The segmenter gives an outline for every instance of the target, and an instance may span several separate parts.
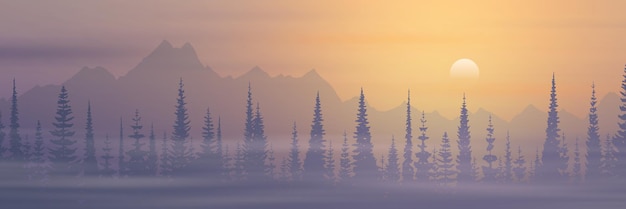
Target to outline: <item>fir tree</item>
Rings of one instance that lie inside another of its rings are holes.
[[[41,185],[45,185],[48,181],[49,176],[49,172],[51,168],[51,164],[47,156],[47,150],[45,146],[44,141],[42,134],[42,129],[41,124],[38,120],[37,122],[35,136],[35,140],[32,153],[28,163],[27,163],[26,167],[29,171],[27,175],[29,180],[36,181]]]
[[[457,181],[460,182],[469,182],[473,181],[472,177],[471,164],[472,157],[471,153],[470,138],[471,138],[469,129],[470,127],[468,124],[468,111],[466,105],[466,98],[464,94],[461,110],[460,121],[457,134],[458,138],[457,144],[458,143],[459,154],[457,160],[457,168],[458,172]]]
[[[626,66],[624,69],[623,79],[621,83],[620,95],[620,99],[621,103],[619,107],[620,109],[620,113],[618,116],[619,120],[618,124],[619,128],[612,142],[615,147],[617,151],[614,153],[617,160],[617,164],[615,168],[615,174],[622,176],[626,176]]]
[[[338,181],[343,182],[348,181],[352,176],[352,162],[349,150],[349,145],[347,141],[348,140],[346,132],[344,130],[344,137],[341,149],[340,162],[340,166],[338,174]]]
[[[567,172],[569,159],[569,151],[567,146],[566,141],[565,133],[562,133],[561,140],[561,145],[558,151],[560,158],[559,158],[563,163],[558,164],[558,169],[561,174],[564,178],[564,183],[566,181],[568,176]]]
[[[616,175],[617,160],[616,155],[616,148],[615,148],[613,138],[611,138],[607,133],[606,141],[605,139],[604,143],[601,162],[601,172],[603,177],[615,177]]]
[[[453,186],[454,182],[454,179],[457,174],[457,172],[454,168],[450,142],[448,138],[447,132],[444,133],[438,154],[439,156],[437,166],[438,167],[437,172],[438,181],[440,185],[445,187],[449,186]]]
[[[534,166],[531,166],[533,172],[532,179],[533,177],[533,181],[537,182],[539,181],[538,176],[539,176],[538,173],[543,164],[540,157],[539,152],[539,148],[536,148],[536,154],[534,162]]]
[[[4,129],[5,127],[1,120],[1,117],[2,115],[0,111],[0,160],[2,160],[4,159],[4,155],[8,148],[4,147],[4,141],[6,136],[6,132],[5,134]]]
[[[220,174],[223,178],[227,178],[228,169],[227,169],[230,159],[228,159],[228,153],[224,150],[223,146],[224,147],[222,139],[221,118],[222,117],[218,117],[218,124],[216,132],[216,155],[218,164],[217,167],[219,170]]]
[[[505,173],[504,175],[505,170],[503,162],[501,157],[500,159],[499,157],[498,161],[498,165],[496,169],[497,171],[497,175],[496,179],[497,183],[504,183],[506,179],[505,178]]]
[[[399,182],[400,180],[400,168],[398,156],[398,150],[396,149],[395,140],[395,139],[392,135],[392,141],[391,145],[389,149],[387,167],[386,169],[387,181],[392,182]]]
[[[373,154],[373,146],[371,142],[371,136],[369,124],[367,117],[367,113],[365,101],[365,97],[362,88],[359,100],[359,107],[356,120],[357,124],[356,129],[354,137],[356,141],[354,145],[354,165],[353,169],[354,173],[354,178],[364,180],[369,180],[376,179],[376,160]]]
[[[324,177],[330,184],[334,184],[336,180],[335,175],[335,166],[334,151],[332,145],[332,141],[328,141],[329,145],[324,157]]]
[[[184,88],[182,77],[179,83],[178,95],[175,114],[176,118],[173,126],[172,139],[173,143],[172,148],[170,155],[170,160],[172,172],[175,174],[190,174],[183,171],[191,161],[193,153],[189,149],[187,144],[189,143],[188,138],[189,137],[190,125],[189,117],[187,111],[183,86]]]
[[[526,162],[523,155],[522,156],[522,151],[520,146],[518,146],[518,156],[516,160],[514,161],[514,165],[513,172],[518,183],[519,182],[523,182],[526,177],[526,168],[525,164]]]
[[[406,182],[410,182],[414,180],[415,172],[413,166],[413,158],[412,160],[413,154],[412,149],[413,145],[412,140],[413,136],[412,135],[412,123],[411,114],[410,95],[410,91],[408,92],[407,103],[406,128],[406,132],[405,137],[406,143],[404,149],[403,157],[404,159],[402,165],[402,180]]]
[[[252,124],[252,141],[244,143],[245,163],[245,170],[247,174],[251,179],[249,180],[260,180],[269,177],[265,171],[267,170],[268,157],[267,148],[267,141],[264,130],[264,125],[263,118],[261,114],[259,105],[257,102],[256,112]]]
[[[426,133],[427,129],[426,124],[427,120],[425,118],[425,114],[426,113],[422,112],[422,116],[420,122],[421,122],[421,126],[419,129],[421,133],[418,139],[422,142],[418,146],[420,150],[416,155],[418,160],[415,164],[416,172],[416,180],[420,182],[427,182],[429,179],[429,171],[432,163],[427,162],[431,155],[426,149],[427,148],[425,142],[429,138]]]
[[[112,167],[112,162],[111,162],[114,157],[111,154],[112,149],[110,146],[111,142],[109,138],[108,133],[105,137],[104,145],[106,145],[102,149],[104,153],[101,158],[103,159],[103,162],[99,165],[103,168],[100,171],[100,175],[106,177],[112,177],[116,172]]]
[[[535,174],[539,180],[547,182],[555,182],[561,178],[560,169],[562,165],[567,163],[567,161],[563,162],[560,150],[562,148],[558,138],[560,137],[559,132],[560,130],[558,126],[559,122],[559,118],[557,108],[558,108],[556,90],[556,86],[554,74],[553,73],[552,86],[550,97],[550,102],[547,122],[546,135],[546,139],[543,146],[542,159],[542,163],[535,172]]]
[[[264,167],[266,176],[270,179],[274,179],[276,178],[275,169],[276,169],[275,158],[273,148],[274,147],[270,144],[266,154],[267,158],[267,160],[265,168]]]
[[[72,147],[77,141],[72,139],[75,133],[75,132],[70,130],[74,124],[72,123],[73,117],[68,93],[64,85],[59,95],[57,103],[57,110],[55,120],[57,121],[52,123],[55,128],[56,129],[49,132],[57,139],[50,140],[54,146],[50,149],[51,159],[55,164],[56,169],[60,169],[60,171],[69,171],[71,164],[75,162],[77,158],[75,154],[77,148]]]
[[[438,153],[436,147],[433,147],[433,151],[431,157],[431,159],[432,165],[429,171],[429,178],[430,182],[437,183],[438,179],[439,179],[438,172],[439,167],[438,164]]]
[[[583,167],[581,160],[581,155],[578,144],[578,139],[577,137],[575,142],[574,157],[574,161],[571,176],[573,182],[576,183],[582,183],[584,178],[582,171],[582,165]]]
[[[291,181],[291,174],[289,170],[289,168],[288,157],[283,157],[281,161],[280,167],[280,171],[279,175],[278,180],[283,182],[287,182]]]
[[[309,143],[309,147],[304,160],[304,178],[310,181],[313,180],[323,180],[324,178],[323,174],[324,168],[324,157],[325,149],[324,145],[325,141],[324,138],[325,132],[323,128],[323,121],[320,102],[319,91],[315,100],[314,115],[312,123],[311,128]]]
[[[597,99],[595,95],[595,84],[592,84],[592,93],[590,101],[589,118],[589,125],[587,131],[587,139],[586,143],[587,149],[587,165],[586,174],[587,178],[593,180],[597,179],[601,177],[601,165],[602,151],[600,139],[598,122],[599,122],[596,105],[597,103]]]
[[[10,145],[9,151],[12,153],[9,159],[16,161],[21,161],[26,160],[24,154],[22,144],[22,140],[20,136],[18,128],[20,127],[19,122],[17,100],[17,95],[15,83],[15,79],[13,79],[13,87],[11,103],[10,122],[10,126],[9,124],[10,129],[9,133]]]
[[[215,175],[220,173],[220,169],[221,163],[220,157],[221,153],[218,153],[218,143],[215,136],[214,127],[209,107],[207,109],[206,114],[204,118],[204,125],[202,128],[202,134],[203,140],[201,144],[202,152],[199,159],[199,163],[201,163],[200,167],[204,167],[207,166],[210,174]]]
[[[233,179],[243,181],[241,180],[246,180],[247,176],[247,172],[245,168],[245,152],[243,148],[240,143],[237,143],[235,156],[233,170]]]
[[[85,176],[94,176],[98,175],[98,167],[96,155],[94,136],[93,122],[91,108],[91,104],[92,103],[88,102],[87,117],[86,121],[85,144],[86,145],[85,152],[85,156],[83,160],[83,171]]]
[[[132,118],[133,123],[130,127],[132,128],[132,134],[127,137],[134,139],[133,147],[134,148],[126,152],[129,157],[129,161],[127,163],[128,172],[126,173],[130,176],[139,176],[147,174],[147,161],[146,161],[148,153],[142,149],[144,144],[140,140],[146,136],[140,132],[142,131],[143,125],[141,125],[141,118],[138,111],[136,109],[134,118]]]
[[[170,175],[171,171],[172,171],[171,160],[169,153],[170,153],[169,148],[170,144],[169,144],[167,139],[167,135],[164,131],[163,135],[162,140],[160,157],[159,164],[159,170],[160,176],[166,176]]]
[[[379,172],[379,179],[381,182],[385,182],[387,180],[387,176],[385,162],[385,158],[384,154],[382,154],[380,160],[381,166],[378,170]]]
[[[126,176],[128,171],[128,167],[124,159],[125,159],[124,143],[123,126],[123,121],[121,117],[120,118],[120,124],[119,143],[118,162],[118,175],[120,178]]]
[[[240,149],[242,155],[241,158],[242,167],[243,171],[239,172],[242,174],[248,173],[245,170],[247,166],[245,164],[247,161],[247,147],[252,147],[253,143],[254,122],[254,118],[252,98],[252,95],[251,86],[249,82],[248,88],[246,108],[246,114],[244,132],[244,138],[243,145],[241,145]],[[237,178],[240,179],[242,178]]]
[[[483,161],[487,162],[488,166],[483,166],[482,168],[484,176],[482,180],[484,182],[489,183],[493,183],[496,181],[497,171],[493,164],[494,162],[498,160],[496,156],[492,154],[492,151],[494,147],[493,143],[495,142],[495,139],[493,135],[494,134],[494,130],[491,116],[489,116],[489,121],[487,129],[487,135],[486,140],[488,144],[487,149],[487,154],[483,156]]]
[[[287,158],[288,167],[291,179],[295,181],[298,181],[302,179],[302,166],[300,158],[300,154],[298,142],[298,134],[296,126],[296,124],[294,121],[292,135],[291,148],[289,154]]]
[[[472,160],[472,172],[471,174],[473,181],[479,181],[480,175],[479,167],[476,161],[476,157],[473,157]]]
[[[512,181],[513,181],[513,162],[511,148],[510,139],[510,135],[508,131],[507,132],[505,148],[505,151],[503,173],[503,179],[504,183],[508,183]]]
[[[146,168],[147,174],[152,176],[156,176],[158,171],[158,158],[156,144],[156,138],[153,125],[152,123],[150,128],[149,143],[149,150],[146,161]]]

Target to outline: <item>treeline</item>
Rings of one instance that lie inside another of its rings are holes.
[[[20,133],[19,114],[14,79],[8,131],[0,119],[0,155],[3,168],[2,180],[28,180],[44,185],[57,176],[99,177],[105,178],[158,177],[166,178],[199,177],[224,182],[268,181],[275,182],[323,182],[329,185],[350,185],[356,182],[427,183],[445,187],[452,187],[458,184],[474,182],[496,183],[581,183],[626,177],[626,68],[621,88],[621,96],[619,132],[602,138],[599,133],[595,85],[592,85],[589,106],[589,124],[586,138],[581,141],[577,138],[570,156],[571,145],[565,144],[565,134],[559,127],[559,122],[556,83],[553,74],[545,141],[542,149],[523,151],[520,146],[512,145],[509,135],[504,139],[496,139],[493,134],[495,129],[489,117],[486,137],[487,147],[470,147],[471,140],[484,140],[472,137],[469,130],[470,124],[465,95],[461,107],[458,129],[455,134],[446,132],[429,135],[427,119],[422,111],[415,135],[409,93],[406,112],[406,129],[403,149],[396,138],[390,137],[392,143],[386,154],[376,158],[374,154],[364,93],[361,89],[357,110],[355,132],[349,134],[344,132],[342,144],[334,146],[325,136],[323,113],[319,93],[316,97],[307,150],[299,149],[302,143],[297,124],[293,124],[289,150],[285,157],[277,159],[264,131],[264,120],[259,103],[255,103],[252,96],[252,87],[248,88],[243,138],[234,148],[226,146],[222,138],[221,117],[216,120],[207,107],[201,134],[200,150],[193,146],[189,116],[186,106],[183,79],[180,80],[174,113],[176,117],[170,133],[156,134],[152,124],[146,129],[139,110],[135,111],[130,124],[124,124],[124,120],[120,118],[119,136],[105,136],[102,147],[97,148],[90,102],[87,109],[84,136],[76,136],[74,118],[67,88],[62,87],[58,97],[56,113],[52,127],[46,134],[37,120],[33,143]],[[504,157],[493,154],[495,140],[505,140]],[[426,140],[438,140],[440,145],[430,147],[426,145]],[[458,155],[454,156],[452,151],[453,141],[458,148]],[[119,140],[118,147],[111,147],[111,140]],[[472,154],[474,150],[485,151],[483,156]],[[334,156],[335,146],[340,150],[340,156]],[[84,140],[82,148],[77,145],[79,139]],[[78,155],[77,149],[84,149],[83,155]],[[349,143],[349,137],[354,138],[354,144]],[[586,146],[586,152],[581,151],[580,146]],[[100,150],[101,155],[96,155],[96,150]]]

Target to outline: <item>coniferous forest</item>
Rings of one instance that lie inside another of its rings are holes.
[[[191,112],[187,107],[184,78],[179,79],[177,95],[171,95],[172,107],[170,114],[176,115],[169,130],[156,131],[152,121],[145,121],[140,108],[119,120],[119,133],[98,137],[98,119],[92,116],[92,102],[87,102],[87,113],[73,112],[76,103],[72,99],[72,89],[60,87],[56,104],[56,110],[53,124],[43,124],[39,121],[21,121],[14,79],[9,114],[0,119],[0,143],[2,195],[0,205],[4,208],[292,208],[520,208],[549,208],[556,203],[561,208],[578,208],[582,207],[619,208],[626,204],[626,70],[619,90],[621,95],[619,131],[603,136],[600,132],[595,84],[589,90],[587,135],[566,143],[567,131],[560,128],[557,81],[553,74],[550,90],[546,88],[548,117],[540,123],[546,123],[544,145],[534,150],[523,150],[516,139],[507,134],[507,138],[496,138],[493,131],[498,129],[489,118],[485,136],[472,135],[469,128],[473,124],[466,107],[472,103],[467,94],[460,98],[458,129],[439,133],[429,132],[428,119],[423,112],[419,118],[411,118],[410,91],[407,97],[406,117],[396,119],[406,121],[404,137],[389,136],[390,145],[380,157],[375,155],[369,121],[365,90],[361,89],[358,104],[354,109],[354,131],[345,131],[340,144],[332,144],[325,132],[324,106],[319,93],[312,99],[312,110],[300,110],[311,113],[311,124],[293,124],[284,145],[272,144],[265,133],[263,105],[255,101],[253,83],[248,83],[248,92],[240,92],[246,103],[242,105],[245,118],[236,118],[244,124],[240,139],[224,139],[222,133],[222,118],[208,107],[205,112]],[[190,114],[203,114],[203,127],[191,127]],[[20,128],[23,123],[36,123],[34,137],[23,133]],[[470,146],[470,141],[485,140],[487,147]],[[75,121],[75,114],[86,114],[86,121]],[[285,147],[284,155],[277,155],[276,147]],[[427,146],[426,141],[434,141],[437,146]],[[504,155],[495,154],[497,149],[503,149]],[[505,147],[493,146],[499,140]],[[228,147],[226,140],[237,145]],[[167,205],[173,201],[179,206]]]

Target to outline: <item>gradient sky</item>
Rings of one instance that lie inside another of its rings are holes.
[[[458,114],[463,92],[467,92],[470,111],[482,107],[506,119],[511,118],[530,103],[547,110],[551,75],[556,72],[560,107],[582,118],[587,113],[591,82],[596,81],[599,95],[618,91],[626,57],[626,0],[576,1],[554,0],[495,1],[489,0],[459,1],[448,0],[364,1],[336,1],[241,0],[219,1],[193,0],[180,1],[166,0],[118,0],[96,1],[72,0],[41,1],[29,0],[2,0],[0,4],[0,83],[7,88],[0,88],[0,97],[8,97],[10,90],[9,80],[15,76],[22,92],[37,84],[59,84],[84,66],[103,66],[119,77],[125,74],[165,38],[177,46],[189,41],[196,48],[201,61],[223,76],[239,76],[257,64],[271,75],[281,74],[299,76],[314,68],[335,88],[342,100],[357,96],[360,86],[364,87],[371,106],[381,110],[391,109],[406,100],[406,90],[411,88],[413,105],[428,111],[437,110],[449,118]],[[459,58],[472,58],[480,67],[480,79],[472,84],[459,85],[449,77],[449,67]]]

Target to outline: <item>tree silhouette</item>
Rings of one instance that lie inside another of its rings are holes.
[[[196,166],[203,167],[207,167],[209,174],[216,175],[220,173],[221,160],[220,157],[221,153],[218,153],[218,143],[215,136],[214,127],[209,108],[207,108],[205,117],[204,118],[204,125],[202,128],[202,136],[203,140],[201,144],[202,152],[198,160],[201,165]],[[206,170],[205,168],[200,170]]]
[[[17,94],[16,90],[15,79],[13,79],[13,87],[11,103],[10,122],[9,140],[10,146],[9,151],[13,154],[8,158],[14,161],[21,161],[26,160],[24,155],[24,151],[22,146],[22,140],[20,136],[18,128],[20,127],[19,123],[17,99]]]
[[[518,153],[517,158],[514,162],[514,165],[513,172],[518,183],[519,182],[523,182],[526,176],[526,169],[525,164],[526,162],[523,155],[522,156],[522,151],[520,146],[518,146]]]
[[[488,166],[483,166],[482,168],[484,176],[482,180],[483,182],[490,183],[494,183],[496,182],[497,170],[493,165],[494,162],[498,160],[496,156],[492,154],[492,151],[494,147],[493,143],[495,142],[495,139],[493,135],[494,131],[494,127],[493,127],[491,115],[490,114],[487,130],[487,135],[486,140],[488,144],[487,147],[487,154],[483,156],[483,161],[487,162]]]
[[[587,149],[587,164],[586,175],[588,179],[595,180],[601,176],[601,165],[602,151],[600,139],[598,122],[599,122],[596,105],[597,103],[597,99],[595,95],[595,84],[592,84],[592,93],[590,101],[589,118],[589,125],[587,131],[587,139],[586,143]]]
[[[617,159],[617,164],[615,168],[616,175],[626,176],[626,66],[624,69],[623,79],[621,83],[620,96],[620,101],[621,103],[619,107],[620,113],[618,116],[619,120],[618,124],[619,128],[615,136],[614,135],[613,143],[616,149],[615,156]]]
[[[407,99],[406,132],[405,137],[406,143],[404,149],[403,157],[404,159],[402,165],[402,180],[406,182],[410,182],[414,180],[415,172],[413,166],[413,158],[412,160],[413,154],[412,149],[413,145],[412,140],[413,136],[412,135],[412,122],[411,115],[410,94],[410,90],[409,90]]]
[[[433,146],[433,150],[432,152],[431,159],[432,165],[429,171],[429,178],[430,182],[437,183],[439,178],[438,171],[439,167],[438,154],[436,147]]]
[[[508,131],[507,132],[505,148],[505,151],[503,173],[503,179],[504,183],[508,183],[512,181],[513,181],[513,159],[511,149],[510,135]]]
[[[112,164],[111,160],[114,158],[111,154],[112,149],[110,146],[111,142],[109,138],[108,133],[105,137],[104,145],[106,145],[101,149],[104,153],[101,158],[103,159],[103,162],[99,165],[103,168],[99,171],[101,176],[111,177],[117,172],[112,168]]]
[[[275,159],[273,148],[274,147],[270,144],[268,149],[266,153],[267,159],[266,165],[264,169],[265,169],[265,173],[269,180],[275,179],[276,176],[275,171],[276,168]]]
[[[426,124],[427,120],[425,118],[425,114],[423,111],[420,119],[421,125],[419,129],[421,134],[418,138],[421,142],[418,146],[420,150],[416,155],[418,160],[415,164],[416,172],[416,180],[420,182],[427,182],[429,179],[429,172],[432,165],[428,160],[432,154],[426,151],[427,145],[426,147],[425,141],[429,139],[426,133],[427,129]]]
[[[354,165],[353,169],[354,173],[354,178],[363,180],[372,179],[376,179],[376,169],[377,171],[376,160],[373,154],[373,146],[371,142],[371,136],[369,124],[367,117],[367,113],[365,101],[365,97],[362,88],[361,91],[359,101],[359,107],[356,120],[357,124],[356,129],[354,137],[356,141],[354,145]]]
[[[381,165],[379,169],[378,168],[379,176],[379,181],[383,182],[387,181],[386,165],[385,158],[384,154],[381,154],[380,161]]]
[[[573,182],[576,183],[582,183],[584,179],[584,177],[582,171],[581,153],[579,149],[578,143],[578,139],[577,137],[575,142],[574,157],[574,161],[571,176]]]
[[[218,167],[220,174],[222,178],[226,178],[228,173],[228,166],[230,159],[228,159],[229,154],[228,156],[227,150],[224,150],[224,147],[222,139],[221,117],[218,116],[218,123],[216,133],[216,155],[218,163]]]
[[[561,138],[561,145],[559,149],[558,150],[560,158],[559,158],[562,163],[558,163],[558,169],[561,174],[564,178],[563,180],[566,181],[568,176],[567,172],[569,159],[569,150],[566,141],[565,133],[562,133]]]
[[[37,121],[36,129],[35,134],[35,140],[32,153],[28,163],[27,163],[26,167],[29,171],[27,175],[29,180],[36,181],[41,185],[45,185],[48,181],[49,177],[49,172],[51,168],[51,164],[47,156],[47,151],[42,134],[42,129],[40,121]]]
[[[602,153],[601,166],[601,172],[603,177],[614,177],[618,174],[616,174],[617,160],[616,153],[617,151],[614,145],[614,138],[607,134],[606,140],[604,140],[604,144]]]
[[[234,160],[233,173],[233,179],[240,180],[246,180],[247,176],[247,172],[245,168],[245,152],[242,145],[238,142],[236,146],[236,151]]]
[[[441,147],[438,151],[439,156],[437,166],[438,167],[437,174],[438,181],[441,186],[453,186],[455,177],[458,173],[454,169],[452,154],[451,149],[450,142],[448,138],[447,132],[444,132],[441,143],[440,147]]]
[[[471,174],[473,181],[474,181],[478,182],[480,177],[480,170],[478,165],[476,161],[476,157],[473,157],[472,160],[472,165],[471,169],[472,173]]]
[[[324,177],[330,184],[334,184],[336,180],[335,175],[335,166],[334,151],[332,145],[332,141],[328,141],[329,145],[326,151],[324,158],[324,168],[325,166],[324,173]]]
[[[304,178],[310,181],[313,180],[323,180],[324,178],[323,174],[324,168],[324,155],[326,151],[324,145],[325,141],[324,138],[325,132],[322,124],[323,120],[321,110],[319,92],[318,92],[315,100],[314,115],[312,123],[311,128],[309,143],[309,147],[304,160]]]
[[[95,152],[96,152],[94,137],[93,118],[92,120],[91,104],[92,103],[88,102],[87,117],[86,121],[85,134],[85,156],[82,163],[83,165],[83,171],[85,176],[94,176],[98,175],[99,171]]]
[[[457,160],[457,168],[458,172],[457,181],[461,183],[464,182],[471,182],[474,180],[472,176],[471,159],[472,161],[471,151],[470,138],[471,138],[469,129],[470,127],[468,124],[468,111],[466,105],[466,98],[464,94],[461,110],[460,121],[457,134],[458,138],[457,144],[458,143],[459,154]]]
[[[538,177],[540,176],[536,173],[539,172],[541,165],[542,167],[542,162],[539,153],[539,148],[536,148],[536,153],[534,162],[531,161],[531,164],[535,164],[532,166],[531,165],[532,171],[533,176],[532,174],[533,181],[537,182],[539,181]]]
[[[119,139],[119,143],[118,162],[118,175],[120,178],[126,176],[128,171],[128,167],[125,160],[124,142],[123,123],[122,117],[120,117]]]
[[[171,171],[172,171],[171,158],[169,154],[170,153],[169,148],[170,144],[168,140],[167,139],[167,135],[164,131],[163,135],[162,140],[160,157],[159,162],[159,172],[160,176],[166,176],[170,175]]]
[[[188,116],[185,99],[184,91],[183,86],[184,88],[182,77],[179,83],[178,95],[175,114],[176,118],[173,126],[172,139],[173,143],[172,148],[170,155],[170,161],[173,174],[181,175],[184,174],[190,174],[183,171],[187,166],[190,162],[193,154],[187,146],[190,128],[190,122]]]
[[[154,126],[152,123],[150,127],[149,144],[149,150],[147,155],[146,164],[146,170],[147,174],[152,176],[156,176],[158,172],[158,158],[156,144],[156,138],[154,130]]]
[[[51,140],[52,144],[56,146],[50,149],[51,159],[55,164],[55,169],[60,169],[60,171],[69,171],[71,164],[75,162],[77,158],[75,154],[76,150],[73,146],[77,141],[71,138],[76,133],[70,129],[73,127],[72,119],[73,120],[72,112],[68,93],[64,85],[58,97],[55,121],[57,121],[52,123],[55,129],[49,132],[56,138]]]
[[[267,145],[267,141],[264,130],[264,125],[263,118],[261,114],[259,105],[257,102],[256,113],[252,121],[252,130],[251,141],[246,141],[243,148],[245,156],[244,155],[245,163],[245,170],[250,180],[260,180],[268,177],[266,172],[268,169],[266,164],[268,160]]]
[[[559,134],[560,130],[558,126],[559,122],[559,118],[557,108],[558,107],[556,93],[556,86],[554,74],[553,73],[552,82],[552,87],[550,97],[550,102],[547,122],[546,135],[546,139],[543,146],[542,159],[542,163],[538,168],[535,172],[535,174],[539,180],[547,182],[555,182],[561,178],[560,169],[562,165],[567,163],[567,161],[563,161],[561,156],[562,148],[559,139],[560,135]]]
[[[395,140],[395,139],[392,135],[392,142],[389,149],[388,155],[388,159],[387,166],[385,174],[386,172],[387,181],[392,182],[399,182],[400,180],[400,168],[398,156],[398,150],[396,149]]]
[[[343,137],[344,136],[342,145],[341,149],[340,162],[340,166],[338,174],[338,181],[343,182],[348,181],[351,177],[352,179],[352,162],[349,150],[349,145],[347,141],[348,140],[347,133],[344,131]]]
[[[141,132],[143,126],[141,123],[141,118],[138,110],[135,110],[135,114],[132,119],[133,123],[130,127],[132,128],[132,134],[127,137],[134,139],[133,148],[126,152],[129,157],[129,159],[126,165],[127,165],[128,170],[127,174],[130,176],[139,176],[147,174],[147,161],[146,161],[148,153],[142,149],[144,144],[140,140],[146,137]]]
[[[297,181],[302,180],[302,173],[303,173],[301,160],[300,159],[300,154],[298,142],[298,134],[296,124],[294,121],[293,126],[292,137],[291,146],[289,154],[287,158],[287,165],[289,170],[290,176],[292,180]]]

